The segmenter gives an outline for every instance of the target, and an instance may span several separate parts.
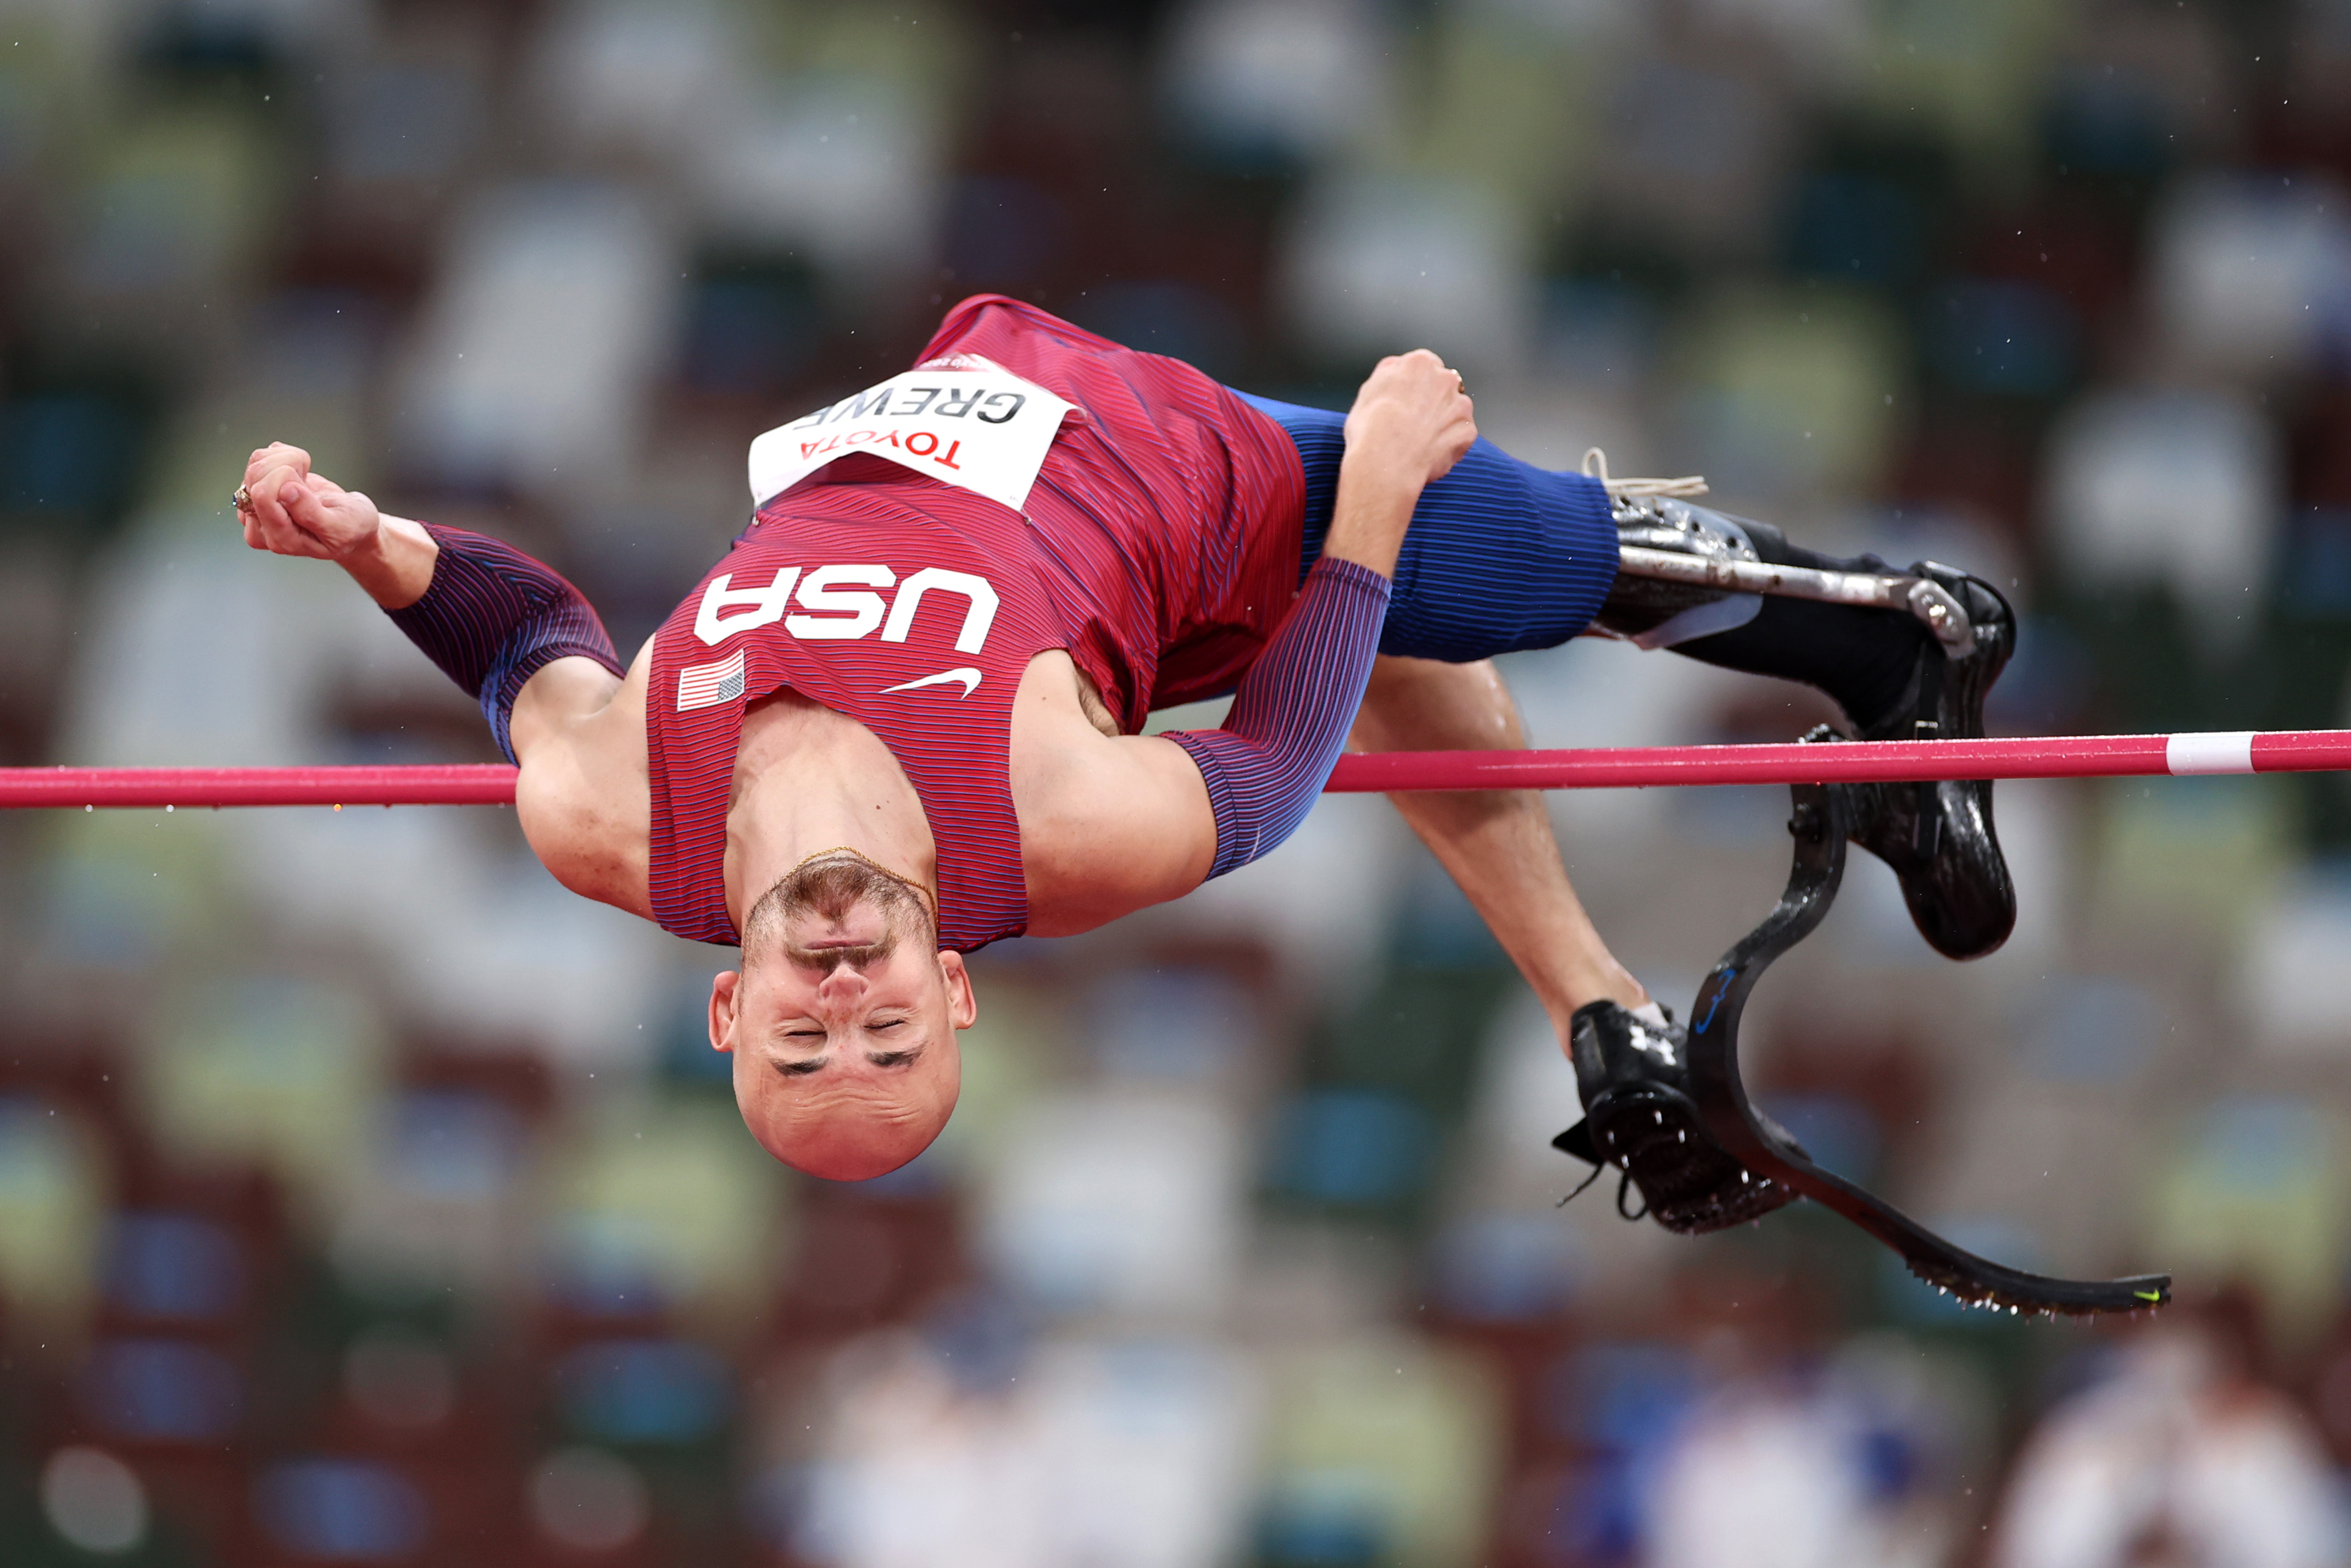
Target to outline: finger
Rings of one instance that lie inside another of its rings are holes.
[[[269,466],[287,466],[305,476],[309,473],[312,464],[311,455],[305,449],[285,443],[272,443],[269,446],[256,454],[256,460],[266,459]]]
[[[287,483],[278,493],[278,498],[292,526],[307,535],[317,536],[327,523],[319,493],[309,484]]]
[[[315,474],[288,503],[288,512],[296,527],[309,539],[311,552],[332,558],[340,552],[341,539],[348,531],[352,509],[351,494]]]
[[[256,519],[256,526],[264,548],[276,554],[299,556],[314,554],[315,550],[307,536],[288,520]]]
[[[249,513],[262,525],[266,537],[272,528],[284,527],[287,521],[282,503],[279,499],[280,492],[290,480],[291,469],[278,465],[248,481],[246,487],[250,503]]]
[[[244,481],[249,488],[258,480],[279,469],[288,470],[298,476],[308,475],[312,458],[307,451],[279,442],[253,452],[246,466]]]

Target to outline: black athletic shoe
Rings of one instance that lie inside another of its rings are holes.
[[[1999,948],[2011,931],[2016,916],[2015,893],[1994,829],[1991,780],[1856,785],[1857,821],[1852,838],[1895,869],[1914,923],[1931,946],[1954,960],[1978,957]],[[1927,641],[1901,700],[1891,713],[1863,732],[1864,740],[1980,738],[1985,698],[2015,649],[2014,612],[1999,591],[1979,579],[1933,562],[1919,562],[1910,571],[1940,586],[1962,605],[1975,632],[1975,649],[1960,660],[1948,660],[1939,643]]]
[[[1791,1202],[1799,1194],[1780,1183],[1750,1172],[1712,1141],[1690,1096],[1685,1029],[1669,1021],[1662,1031],[1614,1001],[1599,1001],[1578,1009],[1572,1019],[1570,1045],[1586,1119],[1554,1140],[1554,1146],[1595,1166],[1614,1163],[1644,1197],[1646,1216],[1676,1233],[1691,1234],[1721,1229],[1757,1218]],[[1626,1208],[1621,1186],[1618,1206],[1629,1219],[1643,1218]]]

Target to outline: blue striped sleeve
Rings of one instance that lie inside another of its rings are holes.
[[[387,612],[393,622],[456,684],[477,697],[501,754],[515,761],[508,723],[513,704],[532,674],[558,658],[575,655],[591,658],[617,676],[625,674],[613,643],[592,608],[571,584],[550,569],[503,542],[468,530],[425,524],[439,550],[426,594],[409,606]]]
[[[1241,682],[1224,727],[1167,734],[1195,759],[1207,784],[1217,826],[1217,848],[1209,876],[1221,875],[1272,851],[1304,821],[1341,753],[1366,686],[1391,591],[1389,579],[1362,565],[1326,558],[1316,562],[1280,628]]]

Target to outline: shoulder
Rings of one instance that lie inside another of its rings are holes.
[[[1074,669],[1057,650],[1032,662],[1021,687],[1010,733],[1011,779],[1030,907],[1029,930],[1039,936],[1056,936],[1087,930],[1140,908],[1182,896],[1201,883],[1215,857],[1216,828],[1204,781],[1189,757],[1175,743],[1155,737],[1104,736],[1085,714]]]

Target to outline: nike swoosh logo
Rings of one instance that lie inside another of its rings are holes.
[[[967,697],[983,680],[982,672],[977,668],[967,666],[943,672],[883,689],[884,694],[908,691],[952,683],[960,684],[963,688],[961,695]]]

